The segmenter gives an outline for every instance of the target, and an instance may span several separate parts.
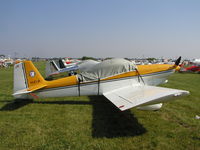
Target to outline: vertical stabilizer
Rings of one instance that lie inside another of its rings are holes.
[[[35,66],[33,64],[31,61],[24,61],[25,70],[28,86],[28,90],[31,91],[35,90],[40,89],[40,88],[45,86],[45,82],[46,82]]]
[[[59,68],[54,60],[50,60],[52,61],[47,61],[46,64],[46,77],[50,76],[51,75],[60,70],[60,68]]]
[[[42,88],[46,86],[46,82],[37,69],[33,64],[31,61],[24,61],[20,63],[19,63],[14,66],[14,93],[13,95],[18,98],[22,98],[26,97],[27,93],[30,93],[37,90]]]

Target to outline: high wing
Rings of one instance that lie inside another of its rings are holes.
[[[137,86],[130,86],[124,87],[107,92],[103,93],[104,96],[108,99],[117,107],[122,111],[129,109],[133,107],[144,105],[147,105],[154,104],[170,100],[174,97],[190,94],[189,93],[188,91],[174,89],[159,87],[143,85],[139,85]]]

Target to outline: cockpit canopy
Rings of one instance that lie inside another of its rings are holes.
[[[81,72],[78,76],[81,81],[83,82],[96,81],[94,80],[104,79],[112,76],[117,75],[128,72],[133,71],[136,69],[136,65],[132,62],[128,60],[120,58],[116,58],[112,59],[109,59],[95,65],[87,69],[87,71],[85,71]]]

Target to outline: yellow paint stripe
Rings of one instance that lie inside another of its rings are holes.
[[[170,70],[176,68],[174,65],[162,64],[154,64],[152,65],[138,65],[137,68],[138,66],[138,70],[140,74],[141,75],[142,75],[158,72]],[[106,78],[107,79],[102,79],[105,80],[110,80],[115,79],[128,77],[132,76],[136,76],[139,74],[135,71],[131,71],[133,72],[129,72],[121,74]]]
[[[158,72],[165,71],[169,70],[174,69],[177,67],[173,65],[163,64],[156,64],[152,65],[137,65],[139,73],[142,75]],[[68,77],[67,77],[51,81],[46,81],[46,86],[43,88],[45,89],[61,87],[68,86],[77,85],[78,83],[77,77],[75,76],[70,76]],[[101,80],[109,80],[123,78],[132,76],[136,76],[139,74],[135,71],[130,71],[132,72],[128,72],[117,75],[103,79]],[[91,82],[86,82],[89,83],[96,82],[98,81],[93,81]]]
[[[61,87],[68,86],[77,85],[78,84],[77,77],[75,76],[71,76],[67,77],[55,80],[49,81],[48,80],[46,84],[47,86],[46,85],[45,89],[52,88]]]

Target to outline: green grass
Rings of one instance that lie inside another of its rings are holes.
[[[25,150],[29,149],[60,150],[64,149],[81,150],[114,150],[149,149],[189,149],[200,149],[200,120],[195,119],[195,115],[200,115],[200,74],[180,74],[176,73],[169,78],[169,83],[161,86],[188,90],[192,93],[189,96],[183,97],[165,104],[160,111],[141,111],[134,108],[130,110],[123,112],[118,111],[108,100],[102,96],[89,96],[40,99],[32,101],[13,101],[12,93],[13,83],[13,68],[0,69],[0,150],[13,149]],[[44,76],[44,62],[35,63]]]

